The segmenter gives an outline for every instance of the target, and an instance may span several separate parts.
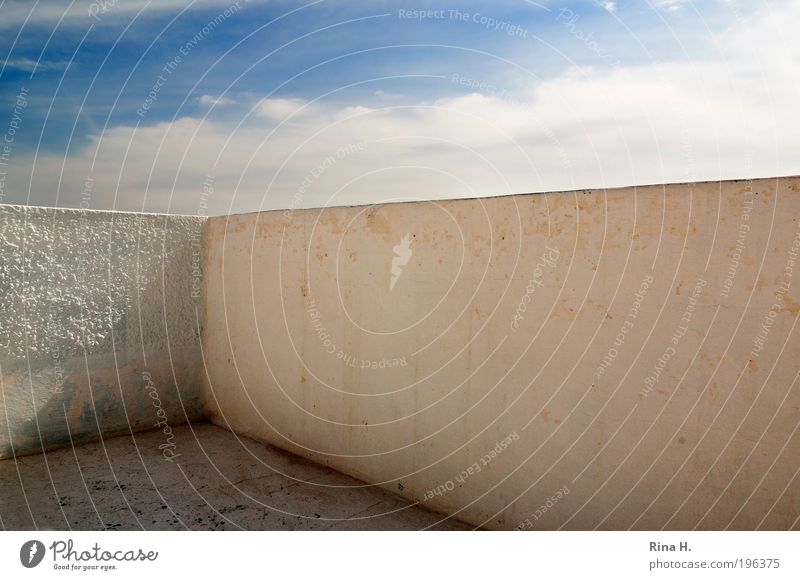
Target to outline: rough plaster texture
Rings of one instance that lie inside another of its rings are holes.
[[[159,449],[165,437],[158,431],[120,437],[0,463],[0,525],[3,529],[114,530],[376,530],[463,529],[467,526],[412,505],[399,497],[293,455],[234,434],[211,424],[196,423],[175,428],[175,442],[180,455],[173,462],[165,461]]]
[[[203,416],[200,393],[202,366],[199,337],[202,327],[203,218],[40,208],[0,205],[0,374],[2,394],[0,401],[0,457],[36,452],[49,447],[129,430],[164,428]]]
[[[382,486],[440,512],[489,528],[559,529],[791,528],[800,514],[800,401],[797,323],[800,279],[795,262],[800,241],[800,179],[782,179],[660,186],[438,202],[251,214],[210,219],[208,226],[208,299],[204,344],[209,381],[205,393],[207,413],[217,423]]]

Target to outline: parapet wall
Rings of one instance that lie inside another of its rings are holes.
[[[0,458],[40,451],[46,448],[131,431],[157,428],[164,430],[164,457],[177,452],[171,444],[171,425],[203,417],[200,387],[203,371],[199,339],[203,323],[203,218],[57,209],[0,205],[0,388]]]
[[[449,516],[494,529],[788,529],[800,515],[800,364],[796,326],[800,309],[797,262],[800,251],[800,178],[771,179],[250,214],[213,219],[0,206],[0,459],[134,430],[162,429],[165,460],[179,453],[170,434],[173,425],[202,417],[379,485]]]
[[[782,179],[662,186],[230,216],[209,219],[207,324],[204,343],[209,382],[205,394],[206,409],[215,422],[320,462],[477,525],[502,529],[585,529],[788,528],[800,513],[800,462],[797,317],[799,309],[800,179]]]

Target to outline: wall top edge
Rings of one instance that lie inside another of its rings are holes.
[[[692,187],[717,184],[721,186],[736,183],[776,182],[800,179],[800,174],[779,176],[749,177],[688,182],[650,183],[642,184],[601,187],[587,187],[570,190],[554,190],[534,192],[526,192],[480,196],[469,197],[435,198],[428,200],[387,201],[376,203],[348,204],[313,207],[283,208],[208,216],[212,219],[220,219],[235,216],[243,216],[259,214],[291,213],[329,209],[410,204],[433,202],[451,202],[485,200],[513,197],[522,197],[538,195],[573,194],[579,192],[607,192],[661,187],[665,188],[686,187]]]
[[[118,210],[111,210],[87,208],[58,207],[48,206],[0,203],[0,210],[7,208],[18,210],[35,210],[61,212],[95,214],[109,214],[141,216],[164,217],[184,218],[195,219],[203,222],[207,220],[208,216],[193,214],[145,212]]]
[[[150,212],[43,206],[0,203],[0,209],[11,208],[22,210],[32,209],[46,211],[105,214],[110,214],[186,218],[195,219],[203,222],[211,218],[224,218],[230,216],[242,216],[262,213],[316,211],[324,209],[329,209],[353,207],[364,207],[373,205],[404,204],[426,203],[427,201],[444,202],[466,201],[537,195],[573,194],[577,192],[598,191],[616,191],[628,189],[632,190],[659,187],[687,187],[717,184],[721,185],[748,182],[757,182],[782,181],[794,179],[800,179],[800,175],[787,175],[783,176],[752,177],[686,182],[652,183],[604,187],[587,187],[570,190],[554,190],[534,192],[526,192],[469,197],[437,198],[426,200],[389,201],[377,203],[349,204],[313,207],[283,208],[207,216],[192,214]]]

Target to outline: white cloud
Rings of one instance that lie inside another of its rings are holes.
[[[53,70],[65,70],[69,65],[69,61],[53,61],[41,60],[37,61],[32,59],[22,57],[24,58],[19,58],[9,59],[5,61],[4,65],[6,69],[13,69],[27,72]]]
[[[221,96],[206,95],[202,95],[199,99],[199,103],[203,106],[209,107],[213,106],[217,107],[230,106],[236,104],[235,100],[229,97]]]
[[[288,119],[292,116],[299,116],[309,113],[307,103],[301,99],[287,98],[264,98],[256,106],[256,111],[257,115],[265,119],[277,122],[281,122]]]
[[[684,6],[691,3],[692,0],[650,0],[653,6],[658,9],[670,12],[674,12],[681,9]]]

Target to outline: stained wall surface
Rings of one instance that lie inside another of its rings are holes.
[[[791,528],[800,516],[800,401],[797,321],[800,310],[800,178],[659,186],[437,202],[262,213],[212,218],[208,226],[208,294],[204,345],[208,374],[204,403],[214,422],[328,465],[470,523],[497,529],[720,529]]]
[[[163,429],[165,457],[176,451],[170,438],[171,426],[202,417],[202,360],[199,337],[202,330],[203,218],[41,208],[0,205],[0,388],[0,458],[29,453],[64,444],[145,429]]]

